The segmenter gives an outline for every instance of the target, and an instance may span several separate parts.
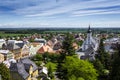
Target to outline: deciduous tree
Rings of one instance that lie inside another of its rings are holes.
[[[10,80],[10,72],[8,68],[2,63],[0,63],[0,73],[2,80]]]
[[[66,80],[71,80],[69,79],[71,76],[71,79],[74,78],[72,79],[76,78],[76,80],[80,80],[78,79],[83,80],[97,80],[98,73],[97,75],[96,68],[95,70],[93,66],[90,62],[82,60],[81,60],[77,58],[69,56],[67,56],[65,60],[65,64],[64,62],[62,66],[63,71],[64,75],[63,73],[63,78]],[[73,76],[75,77],[72,77]]]

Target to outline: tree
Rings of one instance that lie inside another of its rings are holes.
[[[76,80],[96,80],[98,75],[96,71],[96,68],[95,70],[93,66],[90,62],[82,60],[81,60],[77,58],[71,56],[67,56],[65,60],[65,64],[64,62],[62,66],[63,74],[63,79],[66,80],[71,80],[73,77],[73,79],[76,78]],[[71,78],[71,79],[68,78],[72,77]]]
[[[51,65],[49,65],[48,70],[48,75],[52,80],[54,77],[53,71]]]
[[[105,59],[104,60],[105,64],[104,65],[105,69],[110,70],[111,68],[111,62],[112,62],[110,54],[107,52],[105,52],[104,55]]]
[[[46,52],[42,55],[43,57],[44,61],[46,64],[49,60],[50,62],[49,54],[50,53]]]
[[[103,71],[104,67],[100,60],[97,59],[93,61],[94,66],[97,71],[99,75],[103,75]]]
[[[61,52],[59,58],[58,57],[57,63],[58,63],[56,72],[58,72],[57,77],[61,79],[63,79],[63,75],[62,64],[63,64],[66,57],[66,54],[63,52]]]
[[[0,65],[0,74],[2,78],[2,80],[10,80],[10,72],[8,68],[2,63]]]
[[[105,51],[103,42],[103,38],[102,40],[101,38],[99,47],[98,52],[98,56],[97,54],[96,59],[99,59],[102,64],[103,64],[104,68],[109,70],[111,67],[111,58],[109,53]]]
[[[105,64],[104,59],[105,61],[104,52],[105,52],[103,42],[103,38],[102,40],[101,38],[100,43],[98,51],[98,55],[95,57],[100,60],[103,65]]]
[[[61,52],[59,56],[57,61],[59,62],[57,63],[63,63],[64,59],[65,61],[66,55],[64,52]]]
[[[0,40],[2,37],[3,36],[0,36]]]
[[[104,77],[106,76],[104,72],[104,70],[105,70],[103,65],[99,59],[97,59],[93,61],[93,64],[95,68],[96,69],[98,74],[99,74],[98,79],[99,80],[105,80],[103,78],[107,79]]]
[[[64,41],[63,42],[63,47],[64,53],[66,53],[68,55],[74,55],[75,54],[75,50],[73,46],[74,39],[73,38],[72,34],[68,33],[67,33]]]
[[[109,72],[109,71],[111,68],[111,59],[110,54],[106,52],[104,48],[103,39],[102,40],[101,38],[100,43],[98,51],[98,54],[96,55],[96,59],[93,63],[95,67],[98,71],[99,75],[98,79],[100,80],[104,80],[102,79],[107,80]]]
[[[36,54],[35,56],[36,60],[41,61],[43,60],[43,58],[41,54]]]
[[[58,58],[59,58],[59,54],[53,53],[52,52],[49,56],[51,62],[57,62]]]
[[[53,71],[54,73],[56,70],[57,64],[55,63],[49,62],[45,65],[48,69],[48,75],[52,80],[54,77]]]
[[[29,40],[30,42],[34,42],[34,38],[30,38]]]
[[[79,46],[82,46],[83,42],[81,39],[80,41],[76,41]]]
[[[117,51],[118,52],[114,53],[113,57],[112,68],[110,74],[110,80],[120,80],[120,44],[117,44]]]
[[[80,77],[81,78],[75,78],[77,77],[73,75],[69,77],[69,80],[86,80],[84,79]]]

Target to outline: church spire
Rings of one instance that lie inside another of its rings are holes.
[[[88,33],[91,33],[91,29],[89,24]]]

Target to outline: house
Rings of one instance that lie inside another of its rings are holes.
[[[35,38],[34,42],[38,42],[44,45],[46,44],[46,40],[42,38],[41,39]]]
[[[56,44],[58,41],[56,37],[53,37],[51,40],[53,44]]]
[[[103,34],[102,33],[100,37],[103,38],[107,39],[109,36],[108,34],[104,33]]]
[[[1,46],[7,42],[3,39],[0,39],[0,49],[3,47]]]
[[[64,41],[65,35],[63,34],[58,34],[56,38],[57,40],[61,42]]]
[[[12,40],[8,40],[6,44],[3,44],[2,49],[10,50],[14,55],[15,60],[16,59],[20,59],[22,57],[28,56],[29,54],[29,47],[25,42],[21,41]]]
[[[31,45],[30,48],[30,55],[35,55],[39,49],[43,46],[43,44],[36,42],[34,42],[29,45]]]
[[[0,53],[0,63],[4,61],[4,55]]]
[[[42,67],[42,68],[39,72],[40,74],[43,73],[46,75],[48,74],[48,70],[47,67]]]
[[[39,70],[39,74],[41,78],[44,77],[46,77],[47,79],[48,75],[48,71],[47,67],[41,67]]]
[[[54,53],[53,49],[47,45],[44,45],[36,52],[42,54],[46,52],[53,53]]]
[[[14,59],[14,56],[12,52],[8,50],[0,50],[0,54],[3,54],[4,58],[4,60],[7,60]]]
[[[50,40],[47,42],[47,45],[52,48],[55,53],[60,53],[61,51],[62,46],[62,42],[57,40],[57,39],[52,40],[54,39]]]
[[[28,45],[23,43],[23,45],[21,47],[21,57],[24,57],[29,56],[30,50],[29,46]]]
[[[14,58],[16,59],[20,59],[21,57],[21,48],[17,45],[16,44],[16,40],[8,40],[6,44],[3,44],[2,49],[9,50],[14,54]],[[20,40],[19,43],[21,42]],[[17,41],[17,43],[18,43],[18,42]]]
[[[62,48],[62,42],[59,42],[59,41],[55,43],[53,47],[53,50],[58,50]]]
[[[9,68],[11,64],[12,63],[16,63],[16,60],[14,59],[11,59],[7,60],[3,61],[3,62],[7,68]]]
[[[62,42],[58,41],[58,42],[54,44],[53,49],[55,52],[56,53],[60,53],[62,49]]]
[[[29,56],[30,49],[29,46],[30,46],[28,41],[17,41],[16,40],[15,45],[17,45],[20,49],[21,58],[24,57]]]
[[[10,59],[8,60],[4,60],[3,63],[7,68],[9,68],[11,63],[16,63],[16,60],[14,59]]]
[[[52,40],[48,40],[47,45],[51,47],[52,49],[54,45],[54,44]]]
[[[18,60],[18,62],[16,63],[11,63],[10,67],[9,70],[10,68],[11,79],[14,80],[34,80],[32,79],[38,80],[36,78],[38,75],[38,68],[35,63],[30,60],[31,59],[25,58],[23,59]]]
[[[81,36],[77,38],[74,39],[77,41],[84,41],[84,40]]]
[[[78,44],[74,42],[73,45],[73,46],[76,51],[79,47]]]
[[[85,41],[83,42],[82,47],[79,48],[76,53],[78,54],[79,58],[84,59],[94,60],[95,59],[94,55],[95,57],[95,54],[98,54],[96,52],[99,46],[99,39],[92,37],[92,32],[90,28],[90,25],[89,28],[87,32],[87,37]]]

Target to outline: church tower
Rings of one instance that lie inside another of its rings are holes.
[[[90,27],[90,25],[89,25],[87,33],[87,37],[82,46],[82,51],[84,51],[90,47],[91,45],[92,47],[92,39],[93,41],[92,36],[92,31]]]
[[[91,31],[90,24],[87,32],[87,35],[86,44],[90,45],[91,43],[92,33],[92,29]]]
[[[95,60],[95,55],[99,45],[98,39],[97,38],[92,36],[92,31],[90,27],[90,24],[87,31],[87,36],[85,40],[80,48],[77,52],[78,56],[82,59],[87,59],[88,58],[90,60]]]

